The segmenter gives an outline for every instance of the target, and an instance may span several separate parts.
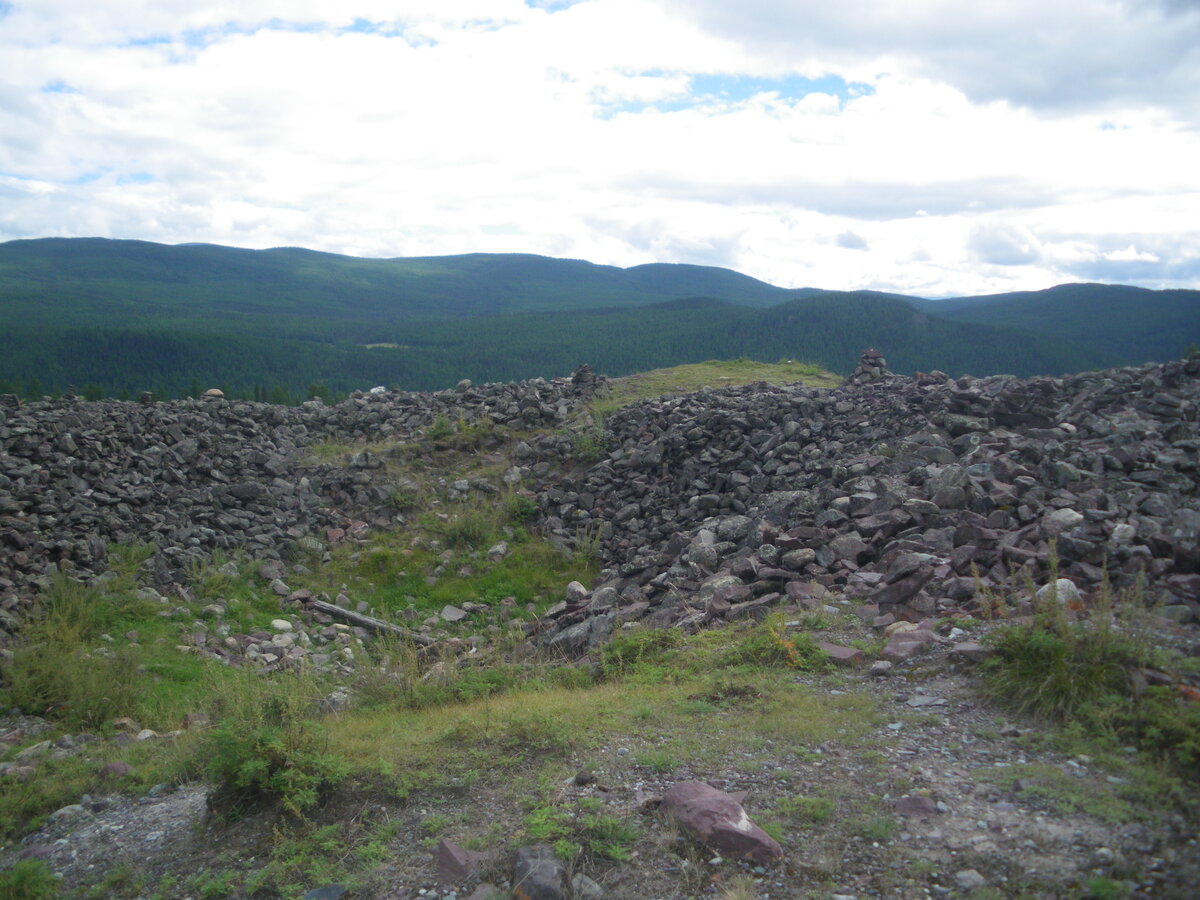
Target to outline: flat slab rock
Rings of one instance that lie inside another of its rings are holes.
[[[782,847],[764,831],[750,820],[740,802],[733,796],[700,781],[688,781],[676,785],[664,794],[662,806],[681,826],[710,848],[727,856],[744,859],[763,865],[772,864],[783,857]]]

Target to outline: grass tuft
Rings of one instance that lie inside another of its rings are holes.
[[[1106,581],[1090,611],[1072,621],[1052,591],[1035,603],[1034,623],[1002,625],[990,636],[996,655],[985,664],[985,693],[997,702],[1043,718],[1081,725],[1097,739],[1131,743],[1160,755],[1182,770],[1195,772],[1200,759],[1200,706],[1170,687],[1147,685],[1141,673],[1146,668],[1170,668],[1171,659],[1154,645],[1144,622],[1146,610],[1140,586],[1116,594]],[[1052,559],[1050,584],[1054,584],[1058,574]]]

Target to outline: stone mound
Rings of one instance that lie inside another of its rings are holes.
[[[967,606],[979,588],[1045,582],[1054,546],[1061,574],[1086,595],[1098,590],[1106,576],[1118,590],[1143,582],[1147,596],[1180,622],[1200,615],[1200,494],[1198,490],[1200,359],[1026,381],[1008,376],[951,379],[939,373],[851,382],[833,391],[759,384],[642,403],[610,417],[613,452],[585,473],[547,486],[538,496],[549,526],[564,536],[582,532],[599,535],[611,566],[591,594],[557,608],[547,638],[566,653],[580,654],[629,621],[694,628],[714,620],[761,614],[785,601],[819,607],[831,594],[877,607],[879,613],[913,620]]]
[[[57,569],[87,579],[105,571],[109,544],[154,544],[155,581],[169,585],[190,562],[204,560],[215,550],[242,550],[257,558],[277,559],[299,541],[324,540],[330,529],[347,529],[385,505],[389,488],[371,477],[382,461],[368,450],[354,455],[348,465],[305,464],[308,448],[323,442],[351,445],[409,439],[426,431],[439,418],[531,430],[562,427],[607,380],[582,367],[572,378],[477,386],[431,393],[393,391],[358,393],[332,407],[314,401],[295,408],[214,398],[157,403],[149,396],[136,402],[65,400],[0,406],[0,629],[15,627],[19,611]]]

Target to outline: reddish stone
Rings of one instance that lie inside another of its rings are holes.
[[[761,864],[769,864],[782,858],[783,851],[780,845],[749,819],[740,803],[732,796],[701,781],[688,781],[676,785],[664,795],[663,806],[680,825],[713,850],[732,857],[742,858]]]
[[[899,605],[907,602],[919,592],[930,580],[933,574],[932,568],[927,567],[883,587],[876,591],[871,598],[871,602],[875,603],[881,607],[888,605]]]
[[[862,664],[865,660],[863,652],[857,649],[838,645],[826,642],[818,642],[817,646],[830,657],[833,662],[840,666],[856,666]]]
[[[895,662],[905,661],[922,652],[927,646],[935,641],[934,634],[926,630],[921,629],[914,631],[903,631],[893,634],[881,655],[885,659]]]
[[[895,801],[895,807],[898,813],[907,816],[925,816],[937,814],[938,810],[935,802],[927,797],[915,795],[909,795]]]
[[[451,881],[456,882],[464,880],[476,873],[482,854],[467,850],[456,843],[443,839],[438,843],[433,852],[433,859],[440,876]]]
[[[727,614],[731,608],[731,604],[726,600],[715,595],[707,601],[705,611],[705,619],[708,620],[719,618]]]
[[[951,650],[954,655],[972,662],[978,662],[987,658],[992,655],[993,651],[975,642],[961,642],[955,644]]]

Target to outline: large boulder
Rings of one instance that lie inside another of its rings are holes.
[[[731,795],[700,781],[687,781],[674,786],[663,796],[663,807],[679,825],[711,849],[725,855],[766,865],[782,859],[783,851],[778,843],[750,820],[740,802]]]

